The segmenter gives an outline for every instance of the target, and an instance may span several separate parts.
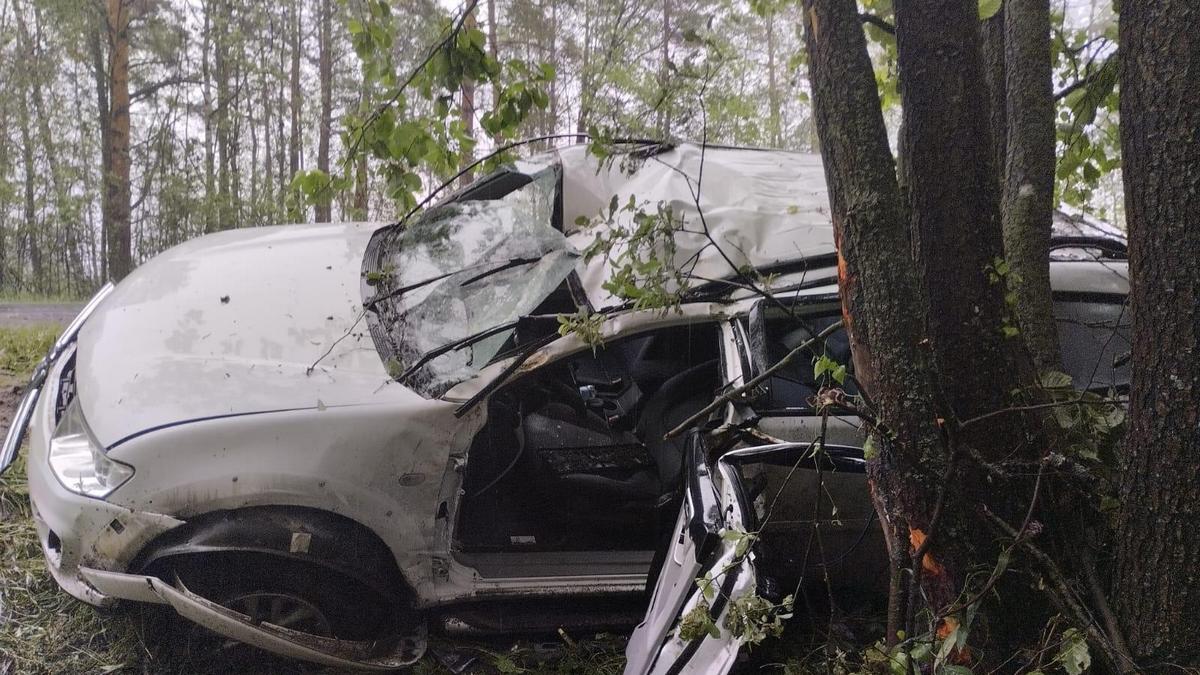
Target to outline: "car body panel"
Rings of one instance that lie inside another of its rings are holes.
[[[382,387],[389,376],[359,322],[362,312],[359,272],[362,255],[370,236],[381,224],[353,224],[286,226],[231,230],[201,237],[175,247],[140,266],[118,285],[81,329],[78,341],[79,359],[88,365],[76,374],[84,415],[98,439],[106,448],[142,431],[192,420],[228,415],[385,401],[404,397],[400,386]]]

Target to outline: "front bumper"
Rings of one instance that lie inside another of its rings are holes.
[[[65,489],[52,473],[47,457],[50,441],[55,428],[55,396],[44,396],[36,405],[29,421],[29,446],[27,462],[28,486],[34,521],[48,569],[59,585],[71,595],[90,604],[104,606],[122,596],[110,596],[89,585],[81,573],[82,568],[123,571],[148,542],[157,536],[184,523],[166,515],[131,510],[108,501],[82,496]],[[49,372],[46,383],[57,383],[63,364],[56,364]]]

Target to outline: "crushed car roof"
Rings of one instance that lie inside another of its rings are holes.
[[[698,281],[734,278],[747,269],[767,269],[788,263],[836,253],[823,166],[819,155],[781,151],[704,146],[689,143],[670,146],[649,146],[649,151],[635,151],[604,161],[589,153],[586,145],[563,148],[531,162],[558,160],[562,171],[562,223],[569,240],[580,250],[611,229],[609,223],[597,221],[597,215],[607,211],[611,204],[633,201],[651,211],[661,204],[683,221],[682,230],[675,235],[675,263]],[[614,271],[601,257],[580,264],[579,275],[593,308],[609,307],[622,303],[602,287]],[[632,212],[617,213],[614,223],[628,226]]]

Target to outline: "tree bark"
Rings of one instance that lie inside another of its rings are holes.
[[[460,87],[460,120],[464,133],[474,140],[475,126],[475,107],[476,85],[474,81],[465,78]],[[474,161],[473,152],[466,151],[464,147],[460,160],[460,170],[469,167]],[[466,16],[463,24],[464,30],[474,30],[477,26],[477,21],[473,10]],[[473,171],[468,171],[460,178],[460,185],[469,185],[474,179]]]
[[[919,300],[917,275],[909,251],[908,229],[866,42],[854,0],[804,0],[804,18],[816,126],[822,149],[839,258],[839,283],[844,318],[850,338],[856,376],[869,394],[880,421],[872,433],[880,450],[868,459],[868,476],[888,541],[911,541],[915,549],[935,533],[936,496],[950,460],[936,425],[939,414],[933,386],[929,353],[924,347],[923,306]],[[954,598],[967,568],[947,566],[946,560],[962,558],[952,538],[942,537],[930,545],[920,567],[926,594],[933,606],[942,607]],[[889,639],[901,627],[891,625]]]
[[[985,74],[989,95],[988,115],[994,165],[997,171],[1002,172],[1007,162],[1007,95],[1005,37],[1005,12],[1003,7],[991,17],[981,22],[981,35]],[[998,179],[1003,183],[1003,175],[998,175]]]
[[[906,0],[896,3],[897,43],[903,111],[900,151],[904,159],[906,195],[916,262],[927,304],[925,313],[942,395],[956,419],[965,419],[1003,408],[1030,369],[1021,359],[1020,341],[1005,337],[1004,284],[991,281],[986,271],[1004,259],[996,172],[992,159],[977,7],[974,0]],[[1007,415],[974,426],[965,441],[991,457],[1004,456],[1021,437],[1019,416]]]
[[[109,109],[108,114],[108,157],[110,165],[105,175],[105,217],[107,237],[107,275],[113,281],[123,279],[132,269],[130,221],[130,105],[128,76],[129,50],[128,32],[131,10],[125,0],[107,0],[106,11],[109,45],[108,74]]]
[[[299,0],[292,0],[290,4],[291,12],[290,19],[291,36],[290,85],[290,108],[291,116],[289,144],[289,182],[300,169],[301,138],[302,96],[300,77],[300,58],[302,45],[301,26],[302,5]]]
[[[1055,112],[1051,79],[1050,24],[1050,0],[1026,0],[1010,3],[1004,12],[1006,80],[1007,154],[1003,180],[1002,215],[1004,249],[1011,271],[1007,278],[1014,300],[1012,307],[1035,366],[1041,371],[1061,369],[1057,326],[1054,318],[1049,273],[1049,256],[1054,200],[1054,177],[1056,153],[1054,120]]]
[[[93,24],[89,37],[91,67],[94,79],[100,146],[100,180],[101,222],[100,279],[108,279],[108,243],[110,223],[109,218],[109,196],[107,188],[108,176],[111,166],[111,125],[109,100],[107,60],[104,47],[108,39],[107,16],[107,8],[96,5],[92,14]]]
[[[332,15],[331,0],[321,0],[319,26],[319,72],[321,105],[318,146],[317,168],[328,175],[330,166],[330,144],[332,108],[332,33],[331,29]],[[315,208],[315,221],[325,223],[330,222],[332,201],[330,192],[326,191],[319,199]]]
[[[769,124],[770,141],[773,147],[782,147],[780,105],[780,98],[777,82],[776,63],[775,26],[776,17],[774,9],[770,9],[765,18],[768,82]]]
[[[1126,213],[1130,237],[1132,332],[1132,387],[1121,489],[1115,591],[1117,613],[1135,657],[1146,671],[1168,672],[1168,663],[1186,667],[1200,666],[1200,632],[1195,628],[1200,612],[1200,436],[1196,433],[1200,414],[1200,243],[1196,214],[1200,212],[1200,94],[1193,77],[1200,69],[1200,7],[1187,0],[1165,0],[1153,3],[1124,3],[1119,28],[1122,65],[1120,75],[1121,134]]]

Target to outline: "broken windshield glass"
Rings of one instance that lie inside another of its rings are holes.
[[[435,397],[474,375],[495,358],[512,337],[516,319],[533,311],[565,280],[575,266],[579,254],[552,224],[557,184],[557,170],[548,167],[532,175],[529,182],[497,200],[456,202],[435,209],[393,236],[385,246],[382,262],[383,282],[377,285],[376,304],[397,362],[390,369],[393,375],[404,374],[404,383],[425,396]],[[459,346],[433,358],[421,357],[449,346]]]

